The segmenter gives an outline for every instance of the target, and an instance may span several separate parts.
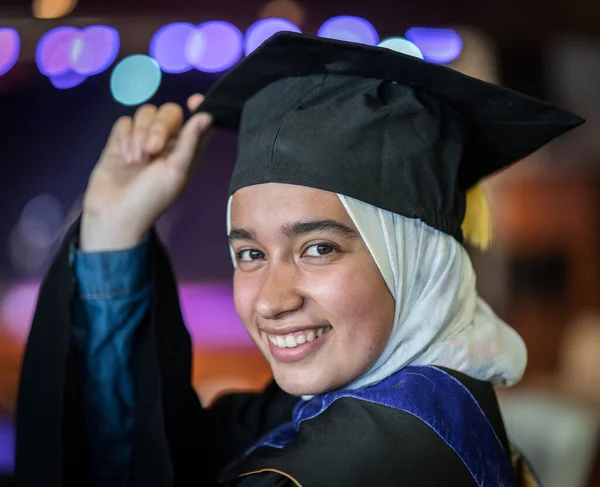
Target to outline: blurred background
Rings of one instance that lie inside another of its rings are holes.
[[[558,103],[587,118],[589,123],[486,182],[495,221],[495,247],[484,253],[469,249],[478,274],[480,293],[526,339],[530,360],[523,382],[512,389],[499,391],[508,431],[515,444],[524,451],[547,487],[600,487],[600,3],[589,0],[418,1],[238,0],[203,1],[160,0],[2,0],[0,7],[0,384],[0,485],[10,485],[15,451],[13,421],[21,360],[39,285],[70,224],[77,217],[88,176],[115,120],[145,102],[184,101],[192,92],[203,92],[230,67],[278,30],[288,30],[388,47]],[[195,347],[194,382],[205,404],[226,389],[260,389],[269,379],[269,369],[248,339],[233,310],[230,263],[225,232],[227,185],[235,158],[235,135],[221,132],[212,141],[203,168],[184,198],[160,221],[159,232],[169,247],[181,287],[182,306]]]

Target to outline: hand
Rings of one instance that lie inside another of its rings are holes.
[[[158,108],[151,105],[145,105],[139,108],[133,117],[123,117],[116,122],[105,148],[91,175],[83,202],[83,212],[80,235],[80,248],[86,252],[124,249],[135,246],[152,227],[161,215],[180,197],[190,180],[202,156],[197,154],[204,149],[211,132],[212,117],[206,113],[199,113],[183,124],[184,115],[181,107],[171,102]],[[194,111],[204,99],[203,95],[193,95],[188,100],[188,108]]]

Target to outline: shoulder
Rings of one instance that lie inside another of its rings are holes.
[[[257,472],[268,466],[291,477],[301,486],[308,487],[343,485],[347,487],[370,485],[375,486],[406,485],[413,487],[437,486],[441,485],[466,487],[475,486],[469,472],[453,450],[426,424],[411,414],[354,398],[340,398],[316,418],[303,422],[295,440],[281,449],[265,447],[257,449],[250,457],[246,472]]]
[[[355,394],[337,397],[316,415],[301,422],[297,436],[283,448],[260,447],[247,458],[244,472],[255,472],[268,467],[287,474],[301,486],[342,485],[349,487],[367,485],[408,485],[418,487],[445,485],[466,487],[478,485],[473,476],[495,485],[494,480],[512,475],[509,468],[502,473],[488,472],[483,467],[467,468],[477,463],[477,454],[489,452],[492,463],[504,456],[503,462],[509,460],[503,449],[505,435],[494,392],[490,384],[472,379],[453,371],[446,371],[445,388],[440,382],[433,383],[425,372],[421,378],[410,378],[392,385],[391,395],[413,398],[399,407],[393,407],[383,399]],[[440,434],[440,425],[443,417],[452,429],[450,435]],[[458,402],[448,396],[460,390],[462,395]],[[420,413],[429,409],[429,416]]]
[[[473,485],[471,475],[455,452],[430,426],[410,413],[367,401],[348,397],[337,400],[318,417],[301,425],[297,449],[307,456],[307,461],[321,471],[321,475],[333,475],[340,485],[394,485],[400,477],[405,484],[413,486],[458,485],[466,487]],[[319,462],[323,461],[322,455],[314,455],[313,450],[327,453],[327,460],[319,469]],[[453,479],[456,483],[448,484],[449,479]]]

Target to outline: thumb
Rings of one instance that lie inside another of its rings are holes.
[[[199,146],[203,147],[206,143],[212,122],[212,116],[207,113],[198,113],[188,120],[182,129],[173,151],[169,158],[172,164],[181,170],[188,170],[191,163]]]

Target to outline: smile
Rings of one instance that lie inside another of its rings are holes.
[[[319,350],[328,340],[332,333],[333,328],[329,326],[313,329],[308,329],[286,334],[267,334],[270,351],[273,358],[279,362],[286,363],[298,362],[311,356]]]
[[[270,341],[275,347],[282,348],[294,348],[307,343],[312,342],[323,335],[329,332],[332,328],[331,325],[313,330],[309,330],[293,333],[286,335],[277,335],[267,334]]]

